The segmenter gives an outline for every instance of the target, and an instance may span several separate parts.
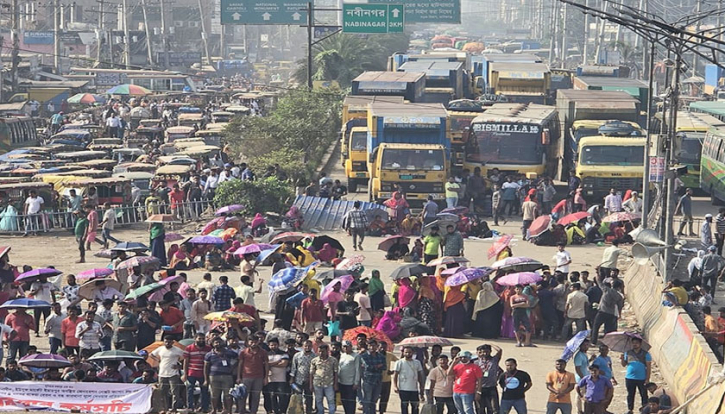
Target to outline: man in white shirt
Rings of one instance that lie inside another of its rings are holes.
[[[173,336],[166,336],[164,339],[164,345],[151,352],[150,357],[157,361],[159,366],[158,376],[159,380],[159,385],[162,395],[168,395],[170,390],[172,397],[172,405],[171,409],[175,411],[181,408],[182,404],[181,392],[182,388],[179,369],[180,365],[180,361],[184,355],[184,351],[174,346],[174,340]],[[163,411],[169,411],[166,406],[158,408]],[[166,405],[166,398],[164,398],[164,405]]]
[[[572,261],[571,255],[565,250],[565,243],[559,243],[557,253],[553,256],[556,266],[555,271],[561,272],[566,276],[569,272],[569,266]]]
[[[47,277],[41,276],[36,282],[32,283],[29,296],[33,297],[36,300],[41,300],[52,304],[56,302],[54,292],[58,291],[58,288],[52,283],[48,282]],[[36,329],[36,337],[39,337],[39,325],[42,314],[45,324],[50,314],[50,308],[40,308],[34,310],[35,323]]]
[[[76,327],[75,337],[79,339],[80,352],[82,357],[87,358],[101,351],[100,341],[103,334],[101,325],[95,321],[95,313],[88,311],[85,314],[85,320],[79,323]]]
[[[2,365],[4,355],[3,346],[3,338],[7,338],[8,343],[13,340],[18,333],[8,325],[4,324],[5,323],[0,323],[0,365]]]
[[[111,236],[111,232],[114,230],[116,219],[115,210],[112,208],[110,203],[106,202],[104,205],[105,210],[103,215],[103,219],[101,223],[102,234],[104,249],[108,249],[108,239],[116,243],[120,242],[119,240]]]
[[[57,302],[51,305],[52,315],[45,320],[44,333],[49,336],[50,350],[50,354],[56,354],[59,349],[62,348],[62,320],[66,318],[67,315],[62,312],[60,303]],[[2,338],[1,334],[0,338]]]
[[[35,236],[39,228],[39,214],[44,204],[44,199],[38,195],[36,190],[30,190],[29,195],[24,204],[24,215],[26,216],[25,223],[25,229],[24,236],[27,236],[31,230]]]
[[[372,312],[370,299],[368,295],[368,283],[363,283],[360,288],[360,292],[355,295],[354,300],[358,303],[359,307],[359,312],[357,316],[357,319],[360,325],[370,327],[372,320]]]
[[[106,119],[106,125],[108,133],[108,136],[113,137],[117,137],[118,133],[118,129],[120,126],[120,118],[117,117],[119,116],[114,114],[114,115]]]
[[[629,255],[627,251],[618,247],[619,245],[619,240],[613,240],[612,245],[604,250],[602,258],[602,262],[599,267],[599,280],[602,281],[606,278],[610,276],[611,270],[616,269],[619,256],[622,254]]]
[[[565,315],[565,321],[562,330],[562,340],[569,340],[572,321],[576,324],[576,330],[575,334],[586,329],[586,310],[588,303],[588,297],[585,293],[581,291],[581,286],[578,282],[571,285],[572,292],[568,294],[566,302]]]
[[[413,359],[413,347],[404,347],[403,352],[404,359],[397,360],[394,370],[393,387],[395,392],[399,395],[401,402],[401,412],[405,413],[408,412],[408,405],[410,405],[413,412],[417,412],[420,399],[425,396],[424,388],[425,378],[424,371],[421,363],[418,359]]]
[[[618,194],[614,188],[610,189],[610,194],[605,197],[604,202],[604,206],[606,213],[610,214],[622,211],[622,199],[620,194]]]
[[[236,296],[242,298],[245,304],[256,308],[254,296],[262,291],[264,280],[260,278],[259,281],[259,285],[258,289],[254,290],[252,280],[249,276],[245,275],[241,277],[241,286],[235,288],[235,292]]]
[[[625,211],[631,213],[642,213],[643,200],[638,196],[638,192],[633,191],[630,198],[623,202],[622,206]]]
[[[102,302],[107,299],[120,300],[124,298],[124,295],[122,294],[116,289],[110,286],[107,286],[103,280],[95,281],[95,287],[93,295],[93,302]]]
[[[209,176],[207,177],[206,182],[204,186],[204,194],[208,200],[212,200],[214,197],[215,191],[219,183],[219,176],[216,169],[212,169]]]

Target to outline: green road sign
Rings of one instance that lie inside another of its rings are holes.
[[[307,12],[305,11],[308,6],[308,2],[300,0],[221,0],[221,25],[247,24],[270,25],[304,25],[307,21]]]
[[[461,9],[460,0],[367,0],[371,3],[382,4],[391,3],[402,3],[405,11],[405,21],[407,24],[416,23],[451,23],[453,24],[461,22]]]
[[[350,4],[343,4],[343,20],[342,31],[349,33],[399,33],[403,32],[404,22],[404,10],[402,5],[398,4],[371,4],[354,3]]]

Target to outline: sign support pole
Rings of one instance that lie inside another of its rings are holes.
[[[313,15],[312,2],[308,2],[307,7],[307,15],[308,19],[307,24],[307,35],[308,39],[307,46],[307,86],[309,90],[312,90],[313,85],[312,81],[313,55],[312,57],[313,35],[313,21],[314,23]]]

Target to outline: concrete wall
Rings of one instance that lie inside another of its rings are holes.
[[[671,391],[682,403],[706,387],[708,378],[711,373],[720,373],[723,368],[689,316],[682,308],[670,308],[662,306],[661,291],[665,285],[653,265],[640,266],[635,264],[625,273],[625,291],[627,299],[635,313],[647,340],[652,347],[650,352],[657,363],[664,378],[671,387]],[[705,414],[718,414],[725,395],[725,383],[712,388],[693,401],[688,408],[688,413]]]

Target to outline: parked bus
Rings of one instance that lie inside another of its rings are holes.
[[[725,101],[697,101],[691,103],[689,108],[691,112],[702,113],[710,115],[725,123]]]
[[[706,192],[711,196],[712,203],[716,204],[725,202],[725,125],[711,126],[705,136],[702,151],[700,169],[700,188]]]
[[[39,145],[39,139],[34,119],[29,117],[19,117],[15,118],[0,118],[0,153],[4,153],[17,148],[35,146]]]
[[[676,123],[675,127],[677,136],[681,139],[679,146],[676,150],[675,156],[678,163],[687,166],[687,174],[679,176],[687,188],[700,189],[700,168],[703,142],[706,134],[711,126],[721,125],[725,125],[725,123],[717,118],[705,113],[698,113],[682,111],[678,111]],[[666,132],[666,128],[663,128],[663,112],[658,112],[653,118],[651,128],[653,134],[661,134]],[[664,121],[667,121],[666,116]]]
[[[510,173],[522,174],[531,173],[553,177],[557,165],[556,152],[560,135],[557,113],[555,107],[536,104],[523,104],[502,103],[495,104],[471,121],[466,147],[464,167],[472,171],[476,167],[480,167],[483,173],[487,173],[494,168],[505,174]]]

